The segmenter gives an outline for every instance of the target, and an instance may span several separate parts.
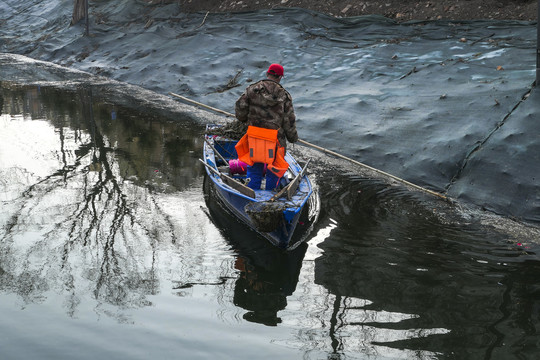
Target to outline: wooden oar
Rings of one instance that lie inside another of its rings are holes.
[[[427,189],[403,179],[393,175],[367,165],[345,156],[325,148],[315,145],[303,140],[299,139],[298,138],[298,142],[305,145],[334,156],[353,163],[357,165],[365,168],[370,170],[416,189],[438,197],[444,200],[449,201],[449,200],[446,196],[431,190]],[[223,114],[230,117],[235,117],[235,115],[219,109],[209,106],[174,93],[170,92],[169,94],[173,96],[181,99],[185,101],[215,112]]]
[[[230,177],[220,172],[201,159],[198,160],[205,165],[209,170],[221,178],[224,183],[243,194],[252,198],[255,199],[256,195],[254,190],[244,185]]]
[[[328,149],[315,145],[303,140],[299,139],[298,138],[298,142],[311,147],[323,152],[334,156],[348,161],[365,168],[392,179],[414,188],[425,192],[435,196],[439,197],[444,200],[449,200],[446,196],[436,192],[419,186],[408,181],[388,173],[357,161],[340,154]]]
[[[312,159],[309,159],[303,168],[291,182],[289,183],[269,200],[271,202],[276,200],[280,197],[286,192],[287,192],[287,196],[288,200],[291,200],[294,193],[298,187],[299,184],[301,179],[304,175],[307,168],[311,160]]]
[[[183,100],[190,103],[195,104],[201,107],[226,115],[226,116],[235,117],[233,114],[227,112],[195,101],[180,95],[170,92],[169,94],[173,96]]]
[[[229,164],[228,162],[217,150],[209,141],[205,136],[204,139],[207,144],[221,160],[227,165]]]

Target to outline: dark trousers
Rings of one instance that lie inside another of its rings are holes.
[[[251,179],[247,186],[255,190],[259,190],[261,186],[262,179],[264,170],[264,163],[254,163],[254,166],[247,166],[247,177]],[[280,178],[270,171],[266,171],[266,190],[272,190],[277,187],[279,182]]]

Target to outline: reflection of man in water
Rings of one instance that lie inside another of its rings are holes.
[[[287,297],[293,294],[298,283],[301,268],[308,245],[303,243],[297,248],[286,255],[273,249],[250,252],[250,257],[237,256],[234,267],[241,272],[235,284],[234,295],[234,304],[248,310],[243,317],[247,321],[271,326],[275,326],[282,322],[277,313],[287,307]]]
[[[245,123],[249,126],[266,129],[277,130],[278,149],[276,151],[277,153],[280,145],[284,154],[287,139],[290,142],[296,142],[298,138],[295,122],[296,122],[291,95],[279,84],[284,74],[284,70],[282,66],[278,64],[271,64],[267,72],[267,79],[259,81],[249,86],[236,102],[235,108],[236,116],[240,121]],[[260,189],[264,165],[262,162],[256,162],[247,168],[247,175],[251,180],[248,186],[256,190]],[[275,189],[286,168],[281,172],[277,171],[266,171],[266,189]]]
[[[251,265],[246,263],[244,258],[238,257],[235,264],[235,268],[242,271],[236,283],[234,293],[234,304],[249,311],[244,314],[243,318],[248,321],[263,324],[269,326],[275,326],[282,321],[276,314],[287,306],[286,296],[291,294],[284,294],[280,286],[282,284],[273,277],[274,274],[258,271]]]

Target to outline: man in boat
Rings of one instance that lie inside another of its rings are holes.
[[[253,189],[257,190],[261,188],[263,172],[266,164],[266,190],[276,189],[288,166],[284,159],[287,141],[293,143],[297,141],[296,119],[290,94],[279,84],[284,75],[284,68],[279,64],[271,64],[267,72],[267,78],[248,86],[236,102],[235,107],[236,119],[248,124],[248,131],[237,147],[239,158],[248,164],[247,175],[250,179],[248,186]],[[239,149],[244,145],[244,150]]]

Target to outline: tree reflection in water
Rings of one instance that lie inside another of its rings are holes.
[[[27,303],[45,300],[49,291],[67,295],[64,301],[69,314],[73,316],[89,283],[94,297],[103,309],[109,304],[117,308],[149,305],[148,295],[156,294],[159,290],[156,261],[164,246],[175,246],[176,241],[185,235],[179,232],[179,224],[175,222],[159,196],[188,189],[200,175],[193,152],[200,148],[196,131],[179,122],[166,122],[143,113],[138,113],[103,102],[94,102],[91,88],[81,89],[71,95],[48,88],[32,87],[6,90],[4,108],[2,120],[7,126],[2,136],[6,151],[14,154],[2,168],[2,231],[0,235],[0,288],[17,294]]]
[[[336,179],[330,188],[329,182],[324,182],[321,190],[325,195],[319,228],[329,227],[332,234],[319,244],[320,253],[314,262],[314,282],[328,290],[311,309],[308,319],[320,318],[320,324],[307,323],[299,333],[300,342],[309,344],[312,349],[330,344],[333,351],[329,358],[337,358],[356,352],[368,357],[425,359],[430,358],[512,358],[511,351],[503,344],[530,344],[539,342],[531,333],[531,324],[539,324],[533,309],[538,306],[538,296],[530,276],[539,269],[536,257],[513,245],[505,235],[487,232],[485,228],[471,223],[465,224],[453,223],[447,218],[437,216],[435,208],[423,206],[420,198],[380,182],[351,176],[348,181]],[[317,332],[328,334],[329,339],[327,344],[312,340]],[[338,219],[334,225],[330,219]]]
[[[332,168],[317,167],[317,181],[324,196],[321,215],[308,242],[286,255],[238,224],[202,196],[202,171],[196,157],[201,151],[201,128],[191,129],[181,122],[170,122],[103,102],[94,102],[88,89],[72,95],[40,88],[6,89],[0,83],[4,112],[0,120],[0,289],[2,300],[16,298],[20,307],[39,302],[60,302],[70,316],[86,316],[89,309],[122,322],[132,321],[126,309],[150,305],[157,292],[171,291],[173,311],[156,306],[157,320],[143,323],[144,341],[152,325],[160,329],[165,321],[170,325],[166,330],[151,332],[160,341],[185,320],[194,338],[205,337],[210,327],[216,328],[212,342],[244,335],[255,323],[268,325],[251,339],[260,346],[269,342],[281,349],[298,349],[305,358],[453,358],[510,358],[521,351],[525,358],[535,358],[538,346],[538,260],[535,254],[479,227],[447,221],[413,195],[374,180],[345,175]],[[191,304],[187,312],[216,310],[209,317],[179,312],[177,305]],[[172,348],[187,344],[171,336]],[[176,298],[191,293],[194,301],[180,301]],[[211,211],[208,218],[200,208]],[[242,351],[250,347],[240,342]],[[192,306],[201,299],[202,307]]]

